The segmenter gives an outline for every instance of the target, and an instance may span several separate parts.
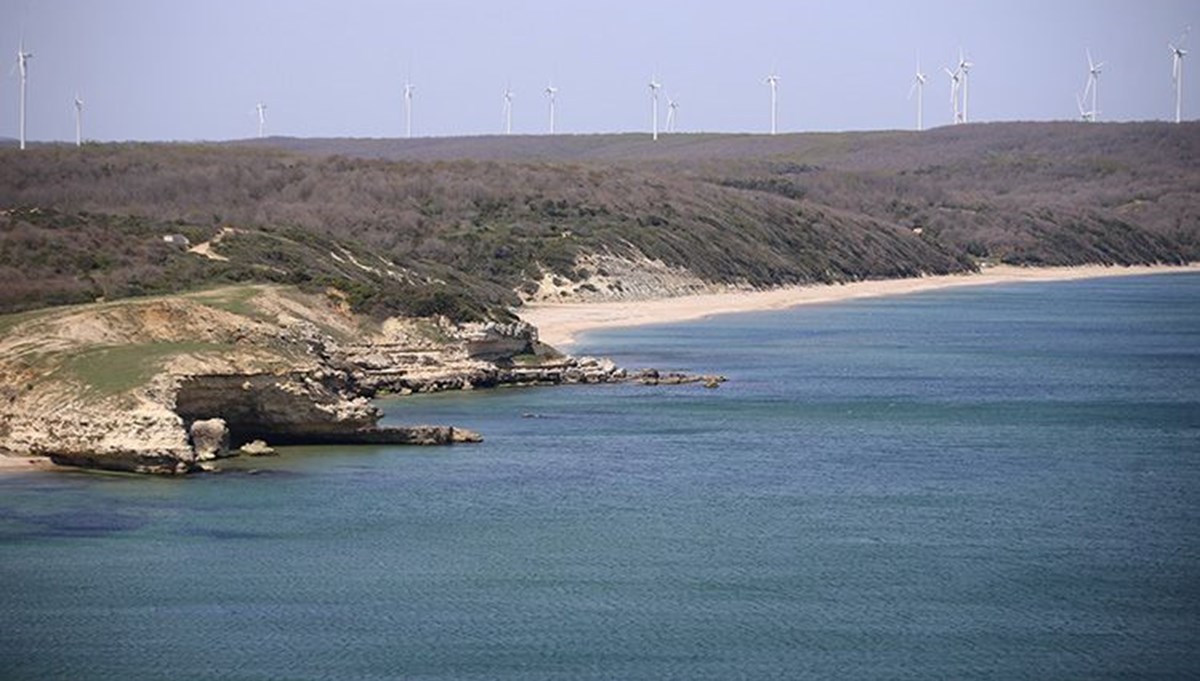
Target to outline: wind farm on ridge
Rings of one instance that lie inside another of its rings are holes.
[[[950,101],[948,121],[954,125],[970,123],[970,98],[971,70],[975,65],[961,47],[954,65],[941,68],[948,78]],[[678,109],[680,104],[675,95],[667,95],[665,124],[661,126],[660,97],[665,85],[653,74],[648,81],[650,96],[650,123],[648,129],[652,140],[658,140],[660,133],[674,134],[680,132]],[[1105,61],[1094,62],[1090,48],[1085,50],[1087,74],[1083,91],[1074,95],[1080,121],[1093,122],[1100,121],[1099,80]],[[1183,120],[1183,63],[1188,51],[1184,48],[1190,27],[1176,39],[1167,44],[1171,61],[1171,82],[1173,93],[1173,119],[1177,124]],[[21,39],[12,71],[19,76],[19,147],[25,149],[27,142],[27,91],[32,54]],[[925,130],[924,89],[929,77],[923,72],[919,55],[915,74],[906,99],[915,100],[915,131]],[[409,76],[404,81],[400,90],[402,101],[402,136],[411,139],[414,134],[414,109],[416,105],[416,85]],[[779,133],[780,123],[779,91],[782,78],[773,68],[763,81],[769,88],[769,124],[763,132],[773,135]],[[500,133],[512,136],[516,93],[510,82],[502,91]],[[560,88],[551,81],[543,91],[547,99],[548,117],[545,133],[552,135],[561,132],[556,125],[557,104]],[[83,100],[77,92],[74,98],[76,145],[83,143]],[[257,119],[256,138],[266,137],[266,103],[259,101],[254,108]],[[793,108],[802,110],[805,103],[799,102]],[[794,113],[793,118],[802,117],[802,113]]]

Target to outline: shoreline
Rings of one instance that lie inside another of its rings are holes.
[[[896,296],[950,288],[1029,282],[1043,282],[1173,273],[1200,272],[1200,262],[1177,266],[1172,265],[1045,267],[1034,268],[1005,265],[989,267],[978,273],[928,276],[916,278],[873,280],[848,283],[795,286],[759,291],[716,292],[647,300],[574,303],[533,304],[519,309],[520,318],[538,328],[540,340],[561,350],[574,345],[581,334],[597,330],[691,321],[719,315],[785,309],[805,305],[832,303],[861,298]]]
[[[36,472],[63,469],[52,463],[49,458],[36,455],[17,455],[0,452],[0,475],[17,474],[25,472]]]

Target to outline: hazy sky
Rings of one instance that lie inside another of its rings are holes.
[[[268,135],[390,137],[404,134],[402,84],[409,75],[415,85],[414,136],[494,134],[502,131],[502,93],[509,82],[514,92],[513,133],[543,133],[549,119],[544,89],[551,79],[558,88],[557,130],[578,133],[649,130],[649,79],[654,73],[678,104],[680,131],[762,132],[769,128],[769,71],[780,74],[780,131],[891,129],[915,125],[915,101],[906,99],[918,60],[929,78],[924,97],[926,127],[950,124],[949,78],[940,70],[956,61],[960,45],[972,61],[969,102],[972,121],[1074,119],[1087,71],[1085,47],[1106,64],[1100,83],[1101,120],[1167,119],[1173,117],[1174,95],[1168,46],[1192,23],[1200,30],[1200,3],[1195,0],[892,0],[734,1],[638,0],[376,1],[361,0],[0,0],[0,50],[6,65],[0,73],[0,136],[16,137],[18,126],[18,77],[10,72],[22,32],[30,59],[28,137],[32,140],[74,140],[74,93],[85,99],[85,137],[101,140],[223,140],[256,135],[255,103],[266,103]],[[1200,36],[1193,36],[1184,70],[1184,118],[1200,117]]]

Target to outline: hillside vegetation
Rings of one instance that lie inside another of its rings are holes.
[[[500,318],[549,280],[568,297],[615,297],[655,293],[627,285],[642,272],[670,272],[697,285],[756,287],[967,271],[983,260],[1021,264],[1176,263],[1200,259],[1200,124],[1018,124],[963,125],[919,134],[902,132],[780,135],[670,135],[653,144],[643,135],[381,140],[269,140],[223,145],[137,144],[33,147],[30,151],[0,150],[0,312],[50,305],[197,288],[227,282],[276,282],[327,293],[368,314],[444,314],[456,319]],[[208,258],[162,242],[165,234],[182,234],[193,244],[211,241]]]

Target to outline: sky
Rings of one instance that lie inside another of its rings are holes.
[[[75,140],[75,94],[84,99],[84,137],[95,141],[238,140],[257,135],[256,103],[266,104],[266,134],[305,137],[403,137],[403,86],[414,83],[413,136],[493,135],[503,131],[503,90],[513,89],[513,134],[544,134],[548,127],[547,84],[557,86],[556,131],[575,134],[644,131],[651,129],[650,78],[661,81],[660,126],[665,123],[667,97],[678,102],[677,129],[682,132],[766,132],[770,124],[769,73],[778,74],[780,132],[898,129],[915,127],[917,97],[907,98],[919,63],[928,78],[923,97],[925,127],[951,124],[950,80],[941,68],[957,63],[960,46],[973,63],[968,92],[970,121],[1077,120],[1076,94],[1083,91],[1088,69],[1085,48],[1105,64],[1098,88],[1101,121],[1174,119],[1170,43],[1193,24],[1200,33],[1200,3],[1195,0],[655,0],[505,0],[0,0],[0,109],[0,138],[18,135],[19,78],[12,68],[23,38],[29,59],[27,136],[30,141]],[[1183,117],[1200,118],[1200,51],[1183,68]],[[1190,36],[1184,47],[1200,50],[1200,36]]]

